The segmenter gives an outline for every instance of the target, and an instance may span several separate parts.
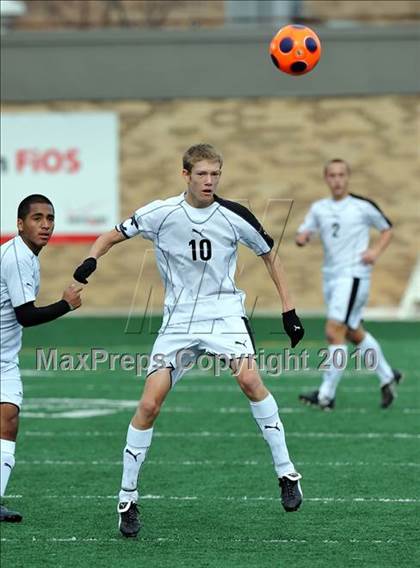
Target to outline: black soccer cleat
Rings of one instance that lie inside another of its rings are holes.
[[[335,399],[327,400],[321,402],[319,399],[319,391],[317,390],[307,394],[303,394],[299,395],[299,400],[305,404],[312,406],[316,406],[323,410],[327,411],[335,409]]]
[[[299,480],[303,477],[295,471],[280,478],[279,479],[279,484],[281,491],[281,502],[286,512],[293,512],[298,510],[302,502],[303,496]]]
[[[380,408],[384,409],[388,408],[393,402],[396,397],[395,386],[400,384],[403,378],[403,376],[401,372],[393,368],[393,378],[390,382],[386,384],[381,387],[381,401]]]
[[[19,523],[21,522],[23,518],[21,514],[15,511],[8,510],[5,506],[1,505],[0,504],[0,522]]]
[[[384,409],[388,408],[393,403],[395,396],[394,390],[393,387],[393,381],[389,382],[391,383],[386,384],[381,387],[381,402],[380,406],[383,410]]]
[[[398,386],[402,381],[404,377],[402,373],[398,370],[396,369],[392,369],[393,373],[393,380]]]
[[[117,510],[119,514],[119,523],[118,527],[123,536],[130,538],[135,538],[140,530],[140,526],[139,513],[137,505],[134,501],[130,501],[126,502],[119,502]]]

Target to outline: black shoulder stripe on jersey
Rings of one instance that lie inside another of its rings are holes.
[[[274,241],[271,236],[267,234],[258,220],[252,213],[251,211],[241,204],[233,201],[223,199],[216,195],[214,195],[214,200],[222,206],[233,212],[249,223],[261,236],[269,247],[271,249],[274,245]]]
[[[354,198],[359,199],[363,201],[365,201],[369,203],[379,211],[391,228],[393,226],[392,223],[389,218],[385,215],[381,209],[374,201],[370,199],[356,194],[350,193],[350,195]]]
[[[123,236],[127,239],[129,239],[130,238],[128,234],[126,232],[123,226],[123,223],[120,224],[115,226],[115,229],[123,234]]]
[[[135,214],[133,214],[131,218],[131,223],[135,225],[135,226],[138,230],[139,227],[138,223],[135,217]]]

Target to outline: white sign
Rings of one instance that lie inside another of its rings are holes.
[[[31,194],[43,194],[51,200],[55,209],[55,240],[88,240],[105,231],[112,229],[119,219],[118,204],[118,119],[115,113],[99,113],[4,113],[1,118],[1,229],[2,239],[16,234],[17,207],[21,200]]]

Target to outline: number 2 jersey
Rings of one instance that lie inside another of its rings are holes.
[[[273,240],[265,231],[253,214],[245,207],[238,203],[222,199],[215,195],[215,201],[206,208],[194,208],[185,201],[185,194],[163,200],[158,200],[136,210],[132,217],[117,225],[116,229],[128,238],[140,235],[153,242],[158,268],[164,284],[165,292],[163,326],[200,321],[232,316],[245,316],[245,293],[236,287],[234,280],[237,258],[238,243],[242,243],[259,255],[267,254],[273,247]]]
[[[350,276],[354,278],[369,278],[373,266],[364,264],[361,259],[363,253],[369,246],[370,228],[373,227],[380,231],[391,228],[392,224],[375,203],[367,199],[350,193],[348,196],[341,200],[334,200],[330,198],[322,199],[313,203],[302,224],[298,229],[298,233],[308,230],[312,233],[319,233],[324,251],[324,262],[323,269],[324,277],[328,279],[343,276]]]

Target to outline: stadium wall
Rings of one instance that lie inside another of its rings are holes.
[[[115,29],[81,31],[71,30],[36,32],[14,31],[1,36],[1,88],[2,100],[17,102],[61,100],[100,100],[193,98],[321,96],[418,93],[420,89],[419,44],[420,28],[415,25],[371,26],[335,28],[326,26],[315,26],[323,42],[323,56],[315,72],[298,78],[287,76],[276,71],[268,55],[268,43],[278,27],[274,21],[270,26],[255,26],[248,28],[189,29],[185,30]]]
[[[307,249],[297,249],[293,243],[294,233],[311,201],[327,195],[322,178],[322,166],[325,160],[336,156],[348,159],[353,166],[352,191],[376,200],[395,224],[395,239],[375,269],[370,306],[392,307],[399,303],[417,255],[416,235],[419,223],[418,205],[419,201],[418,121],[420,102],[416,95],[366,97],[276,98],[177,99],[169,101],[59,102],[28,104],[3,104],[3,111],[115,111],[119,117],[120,147],[120,208],[122,218],[131,215],[134,209],[152,200],[180,193],[183,189],[180,156],[191,143],[206,141],[217,145],[226,157],[220,193],[227,198],[248,200],[256,214],[262,218],[268,199],[285,199],[266,221],[267,229],[278,236],[282,233],[292,200],[293,205],[280,248],[280,254],[288,270],[290,286],[300,309],[322,311],[321,279],[320,275],[321,249],[317,242]],[[148,242],[138,239],[115,247],[100,263],[100,269],[92,278],[84,299],[85,311],[142,310],[147,304],[153,311],[160,310],[162,291],[153,257],[148,251]],[[41,255],[42,277],[40,304],[55,300],[71,276],[73,269],[87,254],[89,245],[49,245]],[[239,286],[249,291],[248,308],[256,307],[257,311],[278,310],[279,304],[261,260],[242,250],[239,265]],[[150,287],[154,290],[153,298],[149,297]]]
[[[186,28],[191,27],[220,27],[227,23],[252,24],[257,20],[273,20],[273,12],[279,13],[269,4],[278,4],[282,2],[260,2],[256,0],[173,0],[155,0],[151,1],[137,0],[71,0],[30,0],[26,5],[26,12],[12,24],[15,29],[32,30],[73,28],[124,27]],[[351,22],[360,21],[394,23],[419,18],[420,12],[418,0],[376,0],[372,2],[356,2],[349,0],[296,0],[294,10],[300,17],[313,22],[350,20]],[[233,16],[229,7],[233,4],[237,4]],[[286,13],[287,7],[279,12]]]

